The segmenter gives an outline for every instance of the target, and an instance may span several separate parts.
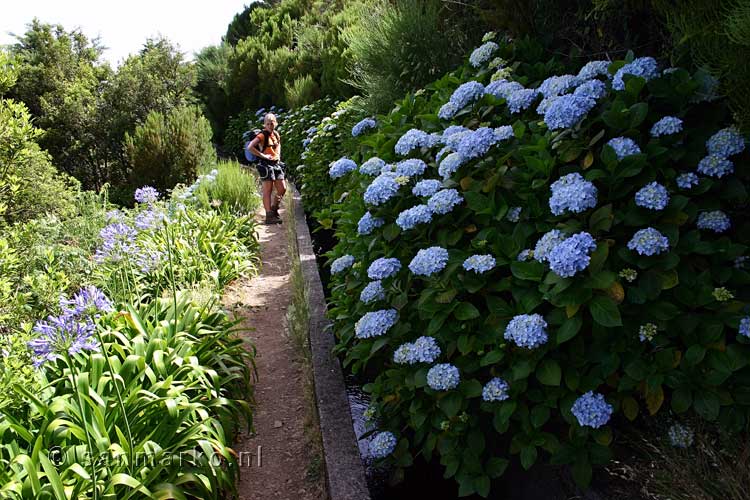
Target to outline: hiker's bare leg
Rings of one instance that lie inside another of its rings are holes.
[[[279,206],[286,192],[285,182],[282,178],[282,180],[274,180],[274,184],[276,191],[276,196],[274,206],[277,207]]]
[[[267,213],[271,211],[271,195],[274,183],[273,181],[267,180],[263,180],[262,183],[262,196],[263,204],[264,208]]]

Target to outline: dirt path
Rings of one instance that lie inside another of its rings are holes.
[[[243,318],[244,326],[253,329],[244,335],[257,349],[256,359],[258,378],[255,388],[254,435],[241,434],[234,446],[235,451],[240,454],[241,474],[238,488],[240,500],[309,500],[324,498],[318,481],[309,477],[308,468],[312,459],[305,435],[306,412],[309,407],[304,395],[304,377],[296,348],[286,332],[286,316],[292,294],[290,282],[290,259],[288,255],[286,228],[282,225],[267,226],[259,224],[258,229],[262,258],[262,272],[254,278],[237,283],[225,294],[224,303]]]

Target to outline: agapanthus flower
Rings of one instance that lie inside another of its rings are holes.
[[[358,225],[358,235],[367,235],[371,234],[374,229],[380,227],[384,224],[384,220],[382,218],[374,217],[371,213],[367,212],[359,219]]]
[[[598,60],[600,61],[591,61],[587,63],[582,67],[577,76],[581,80],[588,80],[596,77],[601,75],[604,76],[609,76],[608,69],[611,61]]]
[[[396,258],[378,258],[368,267],[368,277],[374,280],[382,280],[396,275],[401,270],[401,262]]]
[[[385,291],[380,280],[376,280],[369,283],[365,287],[362,291],[360,295],[360,301],[361,301],[367,304],[377,301],[385,299]]]
[[[624,137],[616,137],[607,142],[607,144],[614,149],[614,150],[619,161],[628,156],[639,154],[641,153],[639,146],[632,139]]]
[[[445,391],[453,389],[457,387],[460,381],[460,374],[458,368],[448,363],[434,365],[428,372],[427,379],[428,386],[435,391]]]
[[[496,43],[491,41],[486,42],[474,50],[470,56],[469,60],[471,65],[476,68],[489,61],[492,56],[499,48],[499,47]]]
[[[454,102],[449,101],[442,105],[438,112],[438,117],[443,120],[449,120],[453,118],[457,114],[460,109]]]
[[[530,107],[539,95],[538,91],[534,89],[518,89],[508,95],[506,99],[508,108],[512,115],[527,109]]]
[[[397,163],[395,172],[399,176],[405,176],[412,177],[420,175],[424,173],[427,168],[427,166],[425,162],[419,159],[407,159]]]
[[[374,119],[370,118],[365,118],[352,127],[352,136],[356,137],[362,134],[365,130],[376,127],[377,123]]]
[[[501,79],[497,80],[493,81],[485,87],[485,94],[494,96],[494,97],[508,100],[513,93],[526,89],[518,82]]]
[[[567,94],[555,98],[549,104],[544,114],[544,122],[550,130],[555,130],[572,127],[579,123],[596,104],[595,100],[588,98]]]
[[[451,177],[465,161],[465,158],[459,153],[452,153],[447,156],[441,161],[438,169],[438,173],[445,179],[447,179]]]
[[[747,338],[750,338],[750,316],[746,316],[741,319],[739,326],[739,334]]]
[[[590,262],[590,252],[596,249],[596,244],[592,236],[586,232],[581,232],[571,236],[552,248],[548,256],[549,265],[551,270],[561,277],[570,277],[587,268]]]
[[[713,135],[706,143],[708,154],[725,158],[741,153],[745,148],[745,140],[736,127],[729,127],[720,130]]]
[[[715,210],[717,211],[703,212],[698,215],[697,226],[700,229],[704,229],[713,231],[717,233],[721,233],[726,231],[730,228],[731,224],[729,217],[723,211]]]
[[[47,320],[38,321],[35,325],[33,331],[38,335],[27,343],[33,354],[33,365],[38,368],[48,361],[54,361],[64,355],[72,356],[85,350],[98,352],[99,344],[95,337],[95,326],[91,318],[80,318],[75,315],[65,313],[59,316],[49,316]]]
[[[355,336],[360,339],[372,338],[384,335],[396,322],[398,317],[396,309],[385,309],[367,313],[355,323]]]
[[[397,175],[393,172],[386,172],[379,174],[366,189],[364,195],[364,201],[369,204],[377,206],[386,202],[396,195],[399,189],[400,185],[396,180]]]
[[[412,260],[408,266],[412,273],[418,276],[429,276],[438,272],[444,269],[448,261],[448,251],[442,247],[434,246],[428,248],[419,250],[417,254]]]
[[[377,433],[369,443],[369,450],[372,457],[376,459],[382,459],[394,452],[397,442],[397,440],[393,433],[386,431]]]
[[[357,169],[357,164],[349,158],[343,157],[331,163],[329,171],[329,176],[334,179],[342,177],[346,174]]]
[[[157,250],[145,248],[140,248],[138,252],[135,255],[135,263],[143,274],[148,274],[158,269],[162,263],[164,257],[164,253]]]
[[[469,81],[462,84],[454,91],[449,100],[452,103],[459,109],[463,108],[482,98],[485,91],[485,86],[476,81]]]
[[[597,100],[607,95],[606,85],[600,80],[594,79],[583,82],[578,86],[573,93],[574,96],[582,97]]]
[[[546,331],[547,323],[541,315],[537,314],[522,314],[516,316],[510,321],[505,330],[504,335],[505,339],[511,341],[520,347],[531,349],[536,348],[544,344],[548,341],[548,336]]]
[[[363,163],[359,168],[359,172],[366,175],[375,176],[381,174],[382,168],[386,165],[385,161],[377,157],[372,157]]]
[[[636,59],[620,68],[613,77],[612,86],[615,90],[624,90],[625,86],[624,75],[628,74],[634,76],[643,78],[648,81],[659,76],[657,61],[651,57],[641,57]]]
[[[666,116],[655,123],[650,130],[650,135],[653,137],[658,137],[666,135],[672,135],[681,132],[683,128],[683,121],[676,117],[670,116]]]
[[[663,235],[656,229],[650,227],[637,231],[627,245],[629,249],[634,250],[639,254],[649,256],[656,255],[669,250],[669,241],[667,237]]]
[[[396,223],[402,230],[409,230],[420,224],[424,224],[429,223],[432,219],[433,212],[428,205],[420,204],[403,211],[397,216]]]
[[[515,207],[510,207],[506,215],[506,219],[511,222],[515,223],[519,221],[520,219],[520,215],[522,211],[522,207],[517,206]]]
[[[155,203],[158,199],[160,194],[154,187],[148,186],[143,186],[143,187],[136,189],[134,196],[135,201],[139,203],[144,203],[151,204]]]
[[[679,188],[684,189],[690,189],[694,186],[697,186],[699,183],[699,177],[695,174],[691,172],[687,173],[684,173],[677,176],[676,181]]]
[[[355,258],[351,255],[345,255],[340,257],[333,261],[331,265],[331,274],[337,274],[351,267],[355,263]]]
[[[394,151],[401,156],[405,156],[414,149],[425,147],[426,148],[432,147],[435,143],[435,139],[429,134],[418,129],[411,129],[400,137],[395,146]]]
[[[570,173],[560,178],[551,185],[551,196],[549,200],[549,205],[551,210],[554,215],[560,215],[568,211],[575,213],[580,213],[596,206],[598,190],[591,182],[587,181],[578,173]]]
[[[708,155],[701,160],[698,164],[697,169],[698,172],[707,176],[720,178],[726,175],[734,172],[734,167],[733,162],[723,157],[712,155]]]
[[[577,399],[572,406],[571,411],[578,421],[581,426],[586,426],[594,428],[598,428],[606,424],[609,420],[613,412],[613,406],[607,403],[603,395],[589,391]]]
[[[129,226],[123,223],[114,223],[106,226],[100,231],[99,235],[102,240],[102,245],[95,251],[94,260],[99,263],[109,260],[115,262],[122,260],[133,252],[134,242],[137,236],[136,230]]]
[[[93,285],[89,285],[82,288],[69,299],[62,297],[60,300],[60,306],[66,314],[77,318],[84,317],[98,318],[101,313],[107,313],[114,310],[113,304],[103,292]]]
[[[448,213],[453,210],[453,208],[463,202],[463,198],[456,189],[444,189],[431,196],[427,203],[428,207],[433,213],[443,215]]]
[[[694,439],[694,433],[690,428],[677,423],[671,426],[668,431],[668,437],[672,446],[678,448],[687,448],[693,445]]]
[[[533,252],[533,258],[539,262],[547,262],[549,254],[552,249],[560,243],[564,241],[567,237],[561,230],[553,229],[544,234],[537,242]]]
[[[105,219],[107,223],[125,222],[125,216],[121,211],[117,209],[109,210],[105,215]]]
[[[482,255],[472,255],[465,260],[463,264],[463,268],[468,271],[472,271],[478,274],[482,274],[487,272],[496,266],[496,260],[490,254],[484,254]]]
[[[463,137],[458,145],[456,152],[466,159],[471,159],[484,156],[493,145],[512,136],[512,128],[509,136],[506,129],[496,132],[497,129],[493,129],[486,127],[482,127],[468,134]]]
[[[665,209],[669,202],[669,195],[666,188],[662,185],[656,182],[651,182],[639,190],[635,195],[635,204],[641,207],[659,211]]]
[[[442,184],[439,180],[433,179],[429,179],[420,181],[413,187],[412,192],[415,196],[427,197],[431,196],[442,188]]]
[[[165,218],[165,214],[156,210],[146,210],[136,215],[134,223],[137,229],[144,231],[156,228]]]
[[[507,400],[509,396],[508,392],[510,388],[507,382],[500,378],[496,377],[488,382],[484,387],[482,393],[482,399],[487,402],[491,402]]]
[[[653,323],[647,323],[640,326],[639,331],[639,338],[641,342],[650,341],[654,338],[657,332],[657,326]]]
[[[565,75],[553,76],[544,80],[537,90],[545,97],[558,96],[568,91],[579,83],[578,77],[568,74]]]

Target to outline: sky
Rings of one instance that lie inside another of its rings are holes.
[[[0,45],[12,44],[16,39],[8,33],[22,34],[34,17],[51,24],[61,24],[68,32],[78,27],[88,38],[99,37],[101,44],[108,48],[102,55],[114,68],[129,55],[140,50],[147,38],[162,35],[179,46],[189,60],[193,58],[193,53],[206,46],[219,44],[235,14],[240,13],[251,0],[73,0],[3,0],[0,16]]]

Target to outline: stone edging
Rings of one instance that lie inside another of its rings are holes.
[[[335,343],[330,328],[330,322],[326,317],[325,297],[317,266],[316,259],[299,192],[294,189],[294,200],[297,246],[309,307],[309,333],[316,401],[322,437],[329,497],[332,500],[371,500],[355,434],[343,376],[339,360],[331,353]]]

